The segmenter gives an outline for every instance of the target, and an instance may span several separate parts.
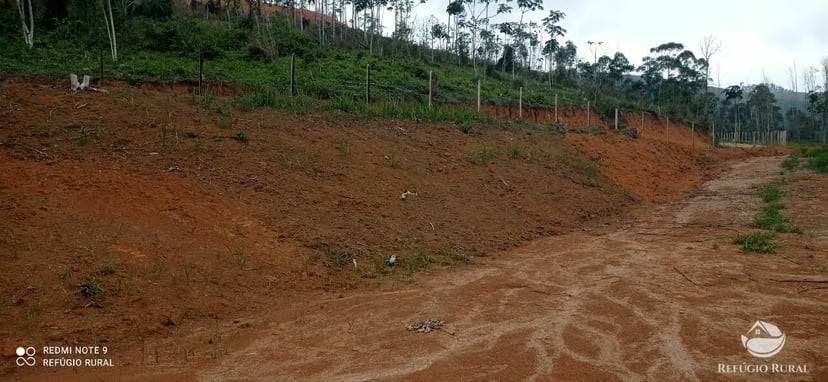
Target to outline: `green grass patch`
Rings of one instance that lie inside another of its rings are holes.
[[[573,166],[574,168],[586,176],[590,178],[594,178],[598,176],[599,172],[597,164],[593,161],[586,159],[578,159],[574,161]]]
[[[777,202],[784,194],[783,186],[787,183],[783,180],[778,180],[773,182],[763,185],[759,187],[759,193],[764,203]]]
[[[777,202],[771,202],[762,207],[759,213],[754,218],[754,222],[753,226],[757,228],[769,230],[781,233],[802,233],[801,229],[797,227],[788,224],[790,220],[780,212],[784,207],[783,205]]]
[[[240,143],[246,143],[250,140],[249,139],[243,132],[239,132],[235,134],[230,137]]]
[[[802,155],[809,160],[807,162],[804,166],[808,168],[817,172],[824,173],[828,173],[828,148],[817,148],[819,149],[808,150]]]
[[[746,252],[765,253],[774,253],[779,246],[778,245],[775,240],[775,234],[768,232],[751,232],[753,233],[743,234],[738,236],[734,243],[737,244],[742,245],[742,249]]]
[[[479,149],[473,152],[468,154],[467,159],[470,163],[477,165],[483,165],[487,163],[495,158],[499,155],[499,150],[494,146],[490,144],[483,144]]]
[[[803,148],[790,154],[790,156],[783,161],[781,165],[783,169],[790,170],[794,170],[798,168],[805,168],[822,173],[828,173],[828,148],[823,147],[813,149]]]

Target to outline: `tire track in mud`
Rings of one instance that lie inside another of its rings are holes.
[[[401,290],[382,293],[361,291],[340,299],[301,303],[280,313],[279,317],[294,315],[303,322],[275,323],[258,339],[230,354],[222,363],[198,374],[205,381],[232,379],[343,380],[387,379],[392,380],[597,380],[749,380],[751,375],[716,375],[717,362],[751,362],[737,338],[756,319],[768,319],[790,327],[801,321],[796,340],[806,342],[785,352],[783,359],[792,362],[813,362],[814,373],[824,372],[827,343],[818,339],[828,326],[821,317],[828,311],[825,293],[802,296],[763,282],[775,274],[803,274],[807,271],[773,256],[763,256],[759,265],[730,245],[737,231],[745,231],[757,204],[751,187],[777,177],[780,158],[755,158],[739,164],[721,178],[707,183],[704,190],[685,200],[641,211],[617,231],[600,234],[584,232],[541,239],[515,252],[461,270],[426,276]],[[426,334],[404,331],[407,322],[436,317],[447,321],[446,331]],[[786,305],[798,306],[796,318],[783,315]]]

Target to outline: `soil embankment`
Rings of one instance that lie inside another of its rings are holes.
[[[5,77],[0,82],[0,298],[0,339],[4,357],[12,356],[16,345],[24,343],[65,345],[107,343],[119,364],[142,363],[153,353],[161,360],[217,355],[228,349],[226,326],[252,325],[238,320],[308,296],[308,290],[339,290],[358,285],[366,288],[385,284],[383,259],[396,254],[403,274],[432,264],[459,265],[545,237],[563,234],[616,221],[639,199],[662,201],[677,199],[702,183],[721,160],[735,153],[661,145],[661,153],[652,153],[657,140],[628,138],[613,134],[585,135],[477,124],[469,135],[453,124],[395,120],[365,120],[339,113],[309,111],[297,114],[265,109],[245,113],[232,108],[232,99],[202,99],[172,85],[132,87],[114,81],[106,93],[70,93],[62,81]],[[660,182],[683,184],[655,192]],[[2,373],[17,373],[16,368],[4,366]],[[194,332],[211,338],[193,339]]]

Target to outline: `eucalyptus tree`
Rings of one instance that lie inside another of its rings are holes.
[[[684,49],[684,44],[669,42],[650,49],[651,56],[644,57],[643,63],[638,69],[642,74],[645,89],[651,101],[657,105],[660,110],[663,105],[669,112],[689,118],[695,118],[704,99],[698,97],[699,90],[703,89],[706,83],[705,76],[707,64],[706,60],[697,58],[693,52]]]
[[[767,131],[775,130],[779,128],[783,120],[780,107],[776,105],[776,100],[774,95],[766,84],[759,84],[751,89],[746,102],[747,109],[751,111],[752,117],[752,121],[757,131],[763,128]]]
[[[16,0],[17,7],[21,22],[21,29],[24,37],[24,41],[29,48],[33,48],[34,24],[34,20],[32,6],[32,0]]]
[[[738,131],[740,126],[739,109],[739,101],[743,99],[744,91],[741,84],[739,85],[731,85],[721,91],[724,96],[723,105],[723,111],[726,113],[729,109],[734,117],[734,131]],[[729,107],[732,100],[736,100],[735,106],[734,104],[732,108]]]
[[[489,29],[491,22],[493,18],[511,11],[511,7],[504,3],[499,4],[500,6],[495,10],[494,14],[490,14],[490,10],[491,6],[498,3],[498,0],[460,0],[465,8],[464,12],[469,17],[466,23],[471,33],[471,48],[472,64],[476,74],[478,69],[477,62],[479,38],[486,38],[490,39],[493,35]]]
[[[544,42],[542,53],[547,57],[549,81],[551,86],[553,82],[552,71],[552,66],[554,62],[553,57],[560,47],[560,45],[556,38],[563,37],[567,31],[559,25],[560,21],[567,15],[561,11],[551,9],[549,15],[542,19],[544,29],[549,36],[548,40]]]

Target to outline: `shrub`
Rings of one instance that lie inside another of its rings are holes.
[[[775,236],[773,233],[763,232],[752,232],[754,233],[745,234],[738,236],[734,243],[742,245],[743,250],[747,252],[766,253],[773,253],[779,247],[774,241]]]

